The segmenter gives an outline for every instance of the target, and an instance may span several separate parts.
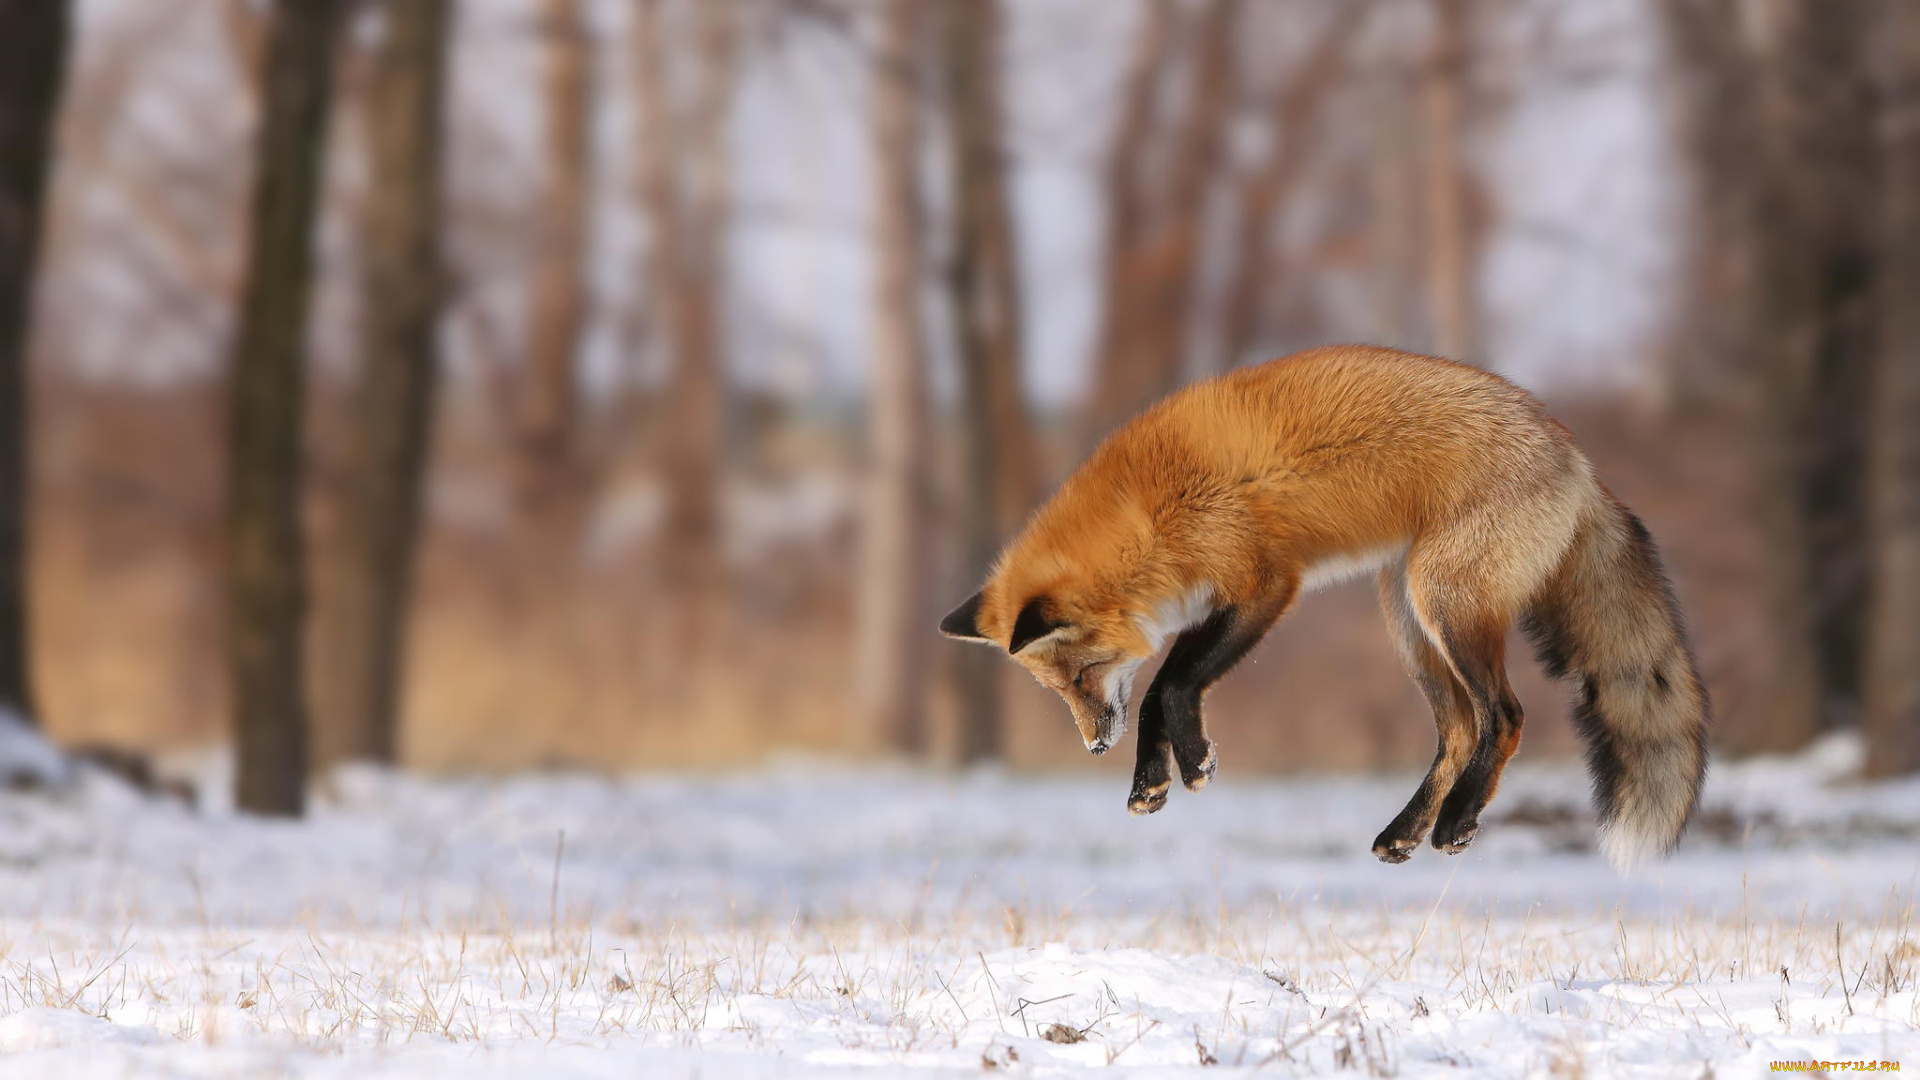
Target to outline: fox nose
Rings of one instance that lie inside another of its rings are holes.
[[[1103,755],[1110,747],[1110,742],[1104,738],[1100,738],[1088,742],[1088,749],[1096,756]]]

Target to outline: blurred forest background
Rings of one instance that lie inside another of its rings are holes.
[[[237,740],[242,805],[297,813],[306,776],[345,759],[463,770],[719,766],[790,752],[1092,768],[1060,704],[996,655],[939,641],[934,622],[974,586],[996,548],[1101,434],[1181,382],[1318,343],[1366,340],[1468,359],[1543,394],[1664,546],[1712,693],[1725,752],[1791,751],[1831,728],[1862,726],[1876,773],[1920,770],[1920,6],[1898,0],[95,0],[0,0],[0,700],[66,747],[145,754]],[[1309,598],[1209,700],[1228,771],[1411,768],[1431,755],[1432,723],[1390,649],[1366,585]],[[1562,697],[1526,664],[1529,753],[1571,753]]]

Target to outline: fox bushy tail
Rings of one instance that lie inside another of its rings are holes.
[[[1688,643],[1679,610],[1651,537],[1635,515],[1597,484],[1567,555],[1526,613],[1524,626],[1550,676],[1575,680],[1575,725],[1584,742],[1599,820],[1600,849],[1620,870],[1669,853],[1677,843],[1697,803],[1708,760],[1709,701]]]

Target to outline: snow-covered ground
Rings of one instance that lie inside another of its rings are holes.
[[[1280,1075],[1690,1077],[1760,1075],[1776,1060],[1901,1060],[1920,1069],[1920,950],[1911,921],[1920,857],[1920,782],[1856,784],[1857,750],[1834,741],[1799,759],[1720,768],[1693,836],[1670,864],[1622,880],[1593,852],[1582,778],[1575,767],[1516,768],[1471,852],[1383,867],[1366,850],[1411,790],[1415,777],[1250,781],[1229,777],[1145,820],[1124,813],[1125,777],[950,776],[800,763],[748,775],[440,781],[361,771],[336,778],[307,823],[264,822],[141,795],[92,772],[61,792],[0,794],[0,1076],[596,1077],[1063,1074],[1108,1067],[1139,1076],[1203,1069]]]

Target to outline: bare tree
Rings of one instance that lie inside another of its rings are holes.
[[[1002,13],[998,0],[948,0],[942,36],[943,73],[954,209],[951,258],[947,280],[960,376],[968,525],[964,553],[970,574],[983,574],[997,550],[1033,505],[1035,474],[1033,442],[1023,401],[1020,352],[1021,318],[1014,224],[1008,202],[1004,120],[1000,98]],[[998,673],[970,651],[961,659],[959,757],[965,763],[999,757],[1004,737]]]
[[[653,286],[659,301],[657,322],[672,365],[668,388],[664,457],[667,507],[664,537],[667,579],[675,592],[682,639],[697,650],[705,633],[701,609],[719,584],[720,483],[725,431],[724,256],[731,198],[731,114],[738,78],[739,10],[732,4],[703,3],[694,7],[697,66],[685,115],[674,115],[665,78],[667,59],[649,4],[642,8],[640,35],[651,39],[650,52],[635,57],[643,78],[640,110],[653,138],[642,153],[667,157],[642,167],[656,252]]]
[[[1724,731],[1724,742],[1739,751],[1794,750],[1824,727],[1848,722],[1874,688],[1863,680],[1875,648],[1870,639],[1875,522],[1899,517],[1884,506],[1874,510],[1870,482],[1900,459],[1890,443],[1880,447],[1871,473],[1867,418],[1899,395],[1897,377],[1876,393],[1873,371],[1901,354],[1902,323],[1883,275],[1899,273],[1880,234],[1900,217],[1897,133],[1892,174],[1883,177],[1877,128],[1882,97],[1872,65],[1877,15],[1891,7],[1872,0],[1796,0],[1764,6],[1729,0],[1676,0],[1660,6],[1676,72],[1696,207],[1687,362],[1672,383],[1676,399],[1703,400],[1747,390],[1757,402],[1758,504],[1766,539],[1763,578],[1774,645],[1766,705]]]
[[[1873,535],[1873,602],[1862,721],[1868,744],[1868,774],[1886,776],[1920,771],[1920,311],[1911,301],[1920,295],[1920,13],[1911,4],[1893,3],[1883,9],[1890,68],[1884,95],[1884,184],[1887,216],[1882,234],[1881,330],[1873,395],[1870,481]]]
[[[673,113],[663,13],[664,0],[634,0],[629,54],[636,122],[633,142],[635,198],[645,217],[649,236],[639,276],[646,294],[640,301],[643,325],[658,341],[665,338],[669,310],[665,294],[678,273],[679,232],[678,189],[675,172],[678,134]]]
[[[261,9],[251,0],[221,0],[219,16],[222,35],[226,51],[244,81],[251,83],[256,81],[263,64],[266,46],[266,19]]]
[[[1153,150],[1159,131],[1157,106],[1163,81],[1174,58],[1174,5],[1172,0],[1145,0],[1130,62],[1124,74],[1115,123],[1103,169],[1105,251],[1102,282],[1104,327],[1095,369],[1097,381],[1113,377],[1118,362],[1107,350],[1109,339],[1119,333],[1118,320],[1124,317],[1136,274],[1133,265],[1136,250],[1144,244],[1153,212],[1152,172]],[[1092,421],[1095,438],[1106,430],[1099,420]],[[1097,403],[1102,392],[1097,385],[1091,392],[1091,400]]]
[[[577,366],[580,339],[587,312],[586,260],[593,130],[592,47],[581,0],[543,0],[542,25],[545,42],[545,157],[547,171],[543,221],[529,317],[527,386],[522,400],[520,502],[524,514],[546,515],[569,494],[575,423]]]
[[[1356,0],[1339,5],[1328,17],[1306,54],[1275,83],[1266,112],[1273,148],[1260,166],[1250,169],[1239,185],[1240,218],[1228,258],[1226,307],[1222,315],[1222,335],[1227,367],[1258,344],[1261,301],[1274,284],[1267,262],[1279,220],[1308,162],[1323,104],[1346,64],[1349,51],[1372,5],[1366,0]]]
[[[1868,577],[1864,425],[1878,268],[1875,244],[1879,187],[1875,141],[1876,93],[1867,52],[1872,0],[1798,0],[1778,6],[1760,81],[1765,137],[1749,229],[1754,254],[1752,316],[1762,412],[1762,510],[1768,531],[1766,581],[1778,643],[1771,708],[1762,722],[1729,733],[1738,749],[1789,749],[1804,743],[1824,723],[1838,722],[1858,699]]]
[[[1401,347],[1412,346],[1416,285],[1413,254],[1417,250],[1418,194],[1413,162],[1417,126],[1413,116],[1410,74],[1398,56],[1388,54],[1368,83],[1366,101],[1369,122],[1367,243],[1369,287],[1372,301],[1373,332],[1381,342]]]
[[[1876,93],[1866,51],[1872,0],[1754,5],[1732,0],[1674,0],[1661,5],[1695,206],[1687,322],[1680,337],[1689,354],[1671,379],[1671,396],[1679,401],[1723,399],[1729,390],[1747,392],[1757,403],[1756,444],[1764,482],[1756,490],[1766,542],[1763,581],[1774,644],[1766,705],[1723,732],[1729,748],[1751,752],[1795,749],[1825,725],[1842,721],[1859,700],[1868,590],[1865,398],[1874,347],[1879,180],[1874,134]]]
[[[1677,337],[1679,355],[1665,367],[1665,400],[1683,407],[1717,402],[1752,388],[1752,287],[1754,248],[1752,240],[1760,178],[1753,164],[1765,154],[1762,111],[1754,106],[1760,95],[1761,58],[1752,46],[1748,12],[1753,6],[1738,0],[1675,0],[1657,5],[1670,58],[1664,77],[1676,94],[1682,152],[1679,163],[1688,202],[1686,219],[1690,224]]]
[[[236,802],[244,810],[297,816],[303,809],[308,748],[302,643],[305,612],[305,560],[298,513],[302,470],[304,349],[311,287],[313,235],[324,156],[338,10],[333,0],[278,0],[273,9],[266,54],[246,276],[232,361],[228,544],[229,574],[229,640],[238,759]]]
[[[1185,372],[1205,202],[1227,159],[1226,133],[1233,118],[1240,0],[1208,0],[1197,13],[1185,108],[1157,148],[1158,135],[1147,135],[1145,146],[1122,141],[1153,130],[1151,124],[1135,128],[1136,117],[1126,112],[1108,163],[1109,185],[1127,209],[1114,220],[1129,232],[1109,234],[1107,286],[1088,439],[1096,439],[1178,385]],[[1150,6],[1130,79],[1156,81],[1165,54],[1157,41],[1167,33],[1165,3]],[[1152,89],[1131,86],[1126,95],[1127,109],[1142,103],[1151,113]],[[1152,167],[1163,163],[1157,183],[1134,178],[1133,170]]]
[[[923,248],[921,218],[919,91],[920,0],[889,0],[880,10],[880,38],[870,95],[874,274],[868,419],[868,474],[857,601],[853,692],[862,728],[910,755],[924,753],[929,742],[922,688],[926,685],[928,536],[926,516],[927,420],[921,304]]]
[[[1476,320],[1473,274],[1475,262],[1468,197],[1470,189],[1464,151],[1464,116],[1473,0],[1434,0],[1434,33],[1423,92],[1425,131],[1425,208],[1428,303],[1433,329],[1433,349],[1444,356],[1464,358],[1476,351]]]
[[[28,355],[34,280],[45,214],[47,181],[53,160],[53,130],[64,78],[70,19],[68,0],[0,0],[0,135],[0,713],[30,724],[38,719],[30,666],[27,582],[28,504]]]
[[[415,550],[422,510],[438,366],[437,331],[445,291],[441,243],[445,96],[451,12],[448,0],[389,0],[367,104],[370,172],[362,235],[363,361],[340,524],[340,567],[322,606],[328,668],[316,700],[324,711],[316,745],[320,760],[364,759],[392,763],[397,754],[397,720]]]

